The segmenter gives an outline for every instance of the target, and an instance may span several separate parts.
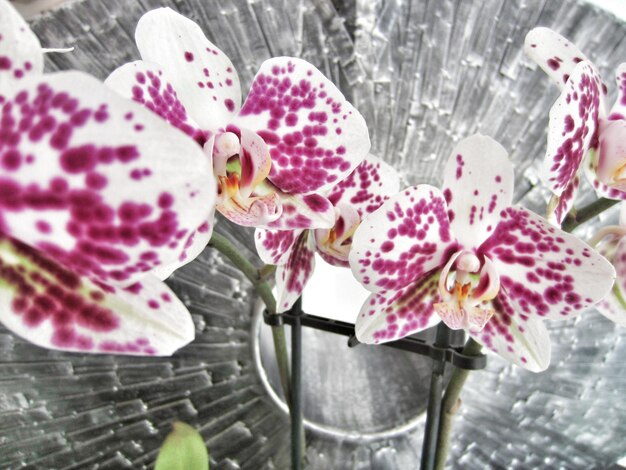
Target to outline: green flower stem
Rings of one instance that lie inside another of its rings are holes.
[[[452,423],[454,416],[460,405],[460,395],[463,387],[471,371],[466,369],[454,368],[450,381],[446,389],[442,402],[436,453],[435,460],[435,469],[440,470],[444,469],[449,447],[449,443],[452,427]],[[479,343],[470,338],[463,349],[463,354],[476,356],[480,354],[482,347]]]
[[[620,202],[621,201],[602,198],[600,198],[576,211],[571,211],[566,217],[562,224],[562,230],[566,232],[571,232],[579,226]]]
[[[268,283],[263,280],[258,269],[244,257],[236,247],[226,238],[218,233],[214,232],[209,244],[229,259],[246,277],[253,285],[255,289],[265,304],[268,311],[274,315],[276,312],[276,302],[271,288]],[[282,326],[272,326],[272,332],[275,352],[281,383],[287,404],[291,403],[290,388],[290,383],[289,360],[287,350],[284,327]]]

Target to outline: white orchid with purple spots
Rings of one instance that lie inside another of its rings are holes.
[[[348,258],[353,234],[364,217],[379,207],[382,203],[399,190],[399,176],[393,168],[376,157],[369,154],[365,161],[358,166],[347,178],[341,181],[328,192],[327,197],[333,204],[336,216],[334,225],[331,229],[323,228],[312,230],[297,229],[293,230],[278,230],[256,229],[255,240],[258,254],[266,264],[276,265],[277,311],[283,312],[291,308],[302,292],[313,272],[315,264],[314,257],[316,250],[324,260],[333,266],[348,267]]]
[[[550,29],[541,27],[531,30],[525,38],[525,51],[557,84],[562,92],[550,111],[547,151],[541,177],[555,196],[549,207],[550,213],[559,224],[573,206],[579,184],[581,164],[585,166],[585,174],[599,196],[614,199],[626,199],[626,63],[619,66],[617,72],[618,97],[613,106],[609,107],[607,101],[607,89],[593,63],[569,41]]]
[[[229,58],[207,39],[197,24],[168,8],[147,12],[140,20],[136,30],[136,41],[142,60],[126,64],[112,73],[106,83],[120,93],[141,103],[196,140],[212,162],[219,189],[217,209],[230,220],[242,225],[279,229],[331,228],[335,221],[333,205],[321,194],[351,173],[367,154],[370,144],[366,125],[363,118],[345,99],[341,92],[312,65],[300,59],[283,57],[265,60],[253,81],[250,91],[242,107],[239,78]]]
[[[557,229],[535,214],[519,206],[511,206],[514,179],[513,168],[503,147],[491,138],[475,135],[460,142],[453,151],[445,169],[443,191],[429,185],[421,185],[407,189],[390,199],[365,219],[354,234],[349,259],[353,274],[372,293],[362,308],[356,323],[356,335],[364,343],[381,343],[397,339],[427,328],[442,319],[450,328],[468,330],[472,337],[506,359],[532,371],[547,369],[550,357],[549,335],[542,320],[569,317],[598,302],[610,289],[616,273],[609,262],[575,237]]]
[[[38,345],[49,348],[85,352],[112,352],[124,354],[168,355],[194,338],[194,326],[188,310],[159,278],[192,259],[197,253],[197,239],[211,233],[210,218],[217,196],[211,168],[199,146],[141,106],[123,98],[91,76],[74,71],[43,75],[43,53],[38,40],[8,1],[0,1],[0,229],[0,320],[8,329]]]

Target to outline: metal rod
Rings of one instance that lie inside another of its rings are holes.
[[[291,406],[290,410],[291,424],[292,470],[300,470],[302,466],[302,454],[303,450],[302,439],[302,395],[301,384],[302,370],[301,366],[302,358],[302,349],[301,298],[299,298],[290,311],[294,314],[294,320],[291,326],[292,353],[291,376]]]
[[[444,375],[446,363],[445,360],[433,360],[432,371],[424,437],[423,442],[421,465],[421,470],[434,470],[440,419],[443,389]],[[442,321],[437,328],[437,334],[435,345],[442,348],[447,348],[450,344],[452,331]]]

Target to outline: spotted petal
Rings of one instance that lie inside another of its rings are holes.
[[[213,222],[214,218],[214,213],[212,213],[208,221],[203,222],[199,227],[188,236],[182,251],[177,260],[166,265],[159,266],[152,270],[151,274],[160,280],[165,280],[179,268],[185,265],[199,256],[207,246],[212,236],[214,226]]]
[[[273,229],[288,230],[310,228],[331,228],[335,222],[335,210],[333,206],[327,198],[319,194],[300,195],[296,194],[292,195],[284,193],[278,193],[282,207],[282,214],[275,220],[269,223],[268,227]]]
[[[282,265],[286,264],[296,241],[300,236],[303,230],[275,230],[257,229],[255,233],[255,243],[258,255],[265,264],[276,265]]]
[[[574,70],[563,91],[551,109],[550,114],[546,157],[542,170],[542,178],[552,192],[559,196],[563,193],[577,173],[584,157],[590,147],[597,128],[600,103],[600,79],[594,68],[588,62],[581,62]]]
[[[534,372],[539,372],[547,369],[550,361],[551,349],[549,334],[543,322],[539,319],[527,317],[516,312],[506,293],[502,291],[489,305],[495,312],[482,331],[472,333],[473,338],[508,361]]]
[[[100,287],[85,278],[74,274],[30,247],[7,238],[1,238],[0,243],[0,269],[3,281],[0,287],[0,321],[13,332],[42,347],[80,352],[143,355],[169,355],[192,340],[194,336],[194,326],[188,311],[164,283],[151,276],[144,277],[141,281],[125,289],[104,286]]]
[[[8,1],[0,0],[0,91],[0,103],[2,105],[4,92],[9,83],[31,75],[40,75],[43,71],[43,53],[38,39],[21,16]]]
[[[616,281],[611,291],[595,306],[600,313],[610,320],[621,326],[626,326],[626,238],[622,237],[621,239],[611,240],[607,241],[600,246],[598,251],[612,263],[616,270]]]
[[[503,212],[502,219],[495,232],[480,248],[480,252],[490,257],[500,275],[501,289],[506,292],[512,308],[528,317],[561,318],[578,314],[588,307],[600,301],[610,289],[615,278],[615,271],[608,261],[579,239],[552,226],[539,216],[521,207],[510,207]]]
[[[282,57],[265,61],[254,79],[251,89],[241,110],[234,122],[238,127],[251,129],[261,135],[270,148],[272,163],[270,179],[282,192],[303,194],[327,190],[349,175],[365,157],[370,147],[368,132],[364,119],[333,84],[315,67],[301,59]]]
[[[356,210],[361,218],[377,209],[384,202],[400,190],[400,177],[394,168],[379,158],[369,154],[366,158],[348,177],[332,188],[328,196],[329,200],[336,206],[340,204],[349,204]]]
[[[358,339],[363,343],[374,344],[392,341],[418,332],[435,325],[441,320],[435,313],[434,304],[441,301],[437,288],[439,273],[438,271],[425,276],[397,291],[385,291],[371,294],[362,307],[355,325],[355,332]]]
[[[439,189],[425,184],[415,187],[411,187],[392,197],[379,208],[364,219],[354,235],[349,260],[353,274],[365,288],[373,292],[388,290],[398,290],[416,281],[432,270],[445,264],[456,244],[450,232],[450,225],[447,218],[445,201]]]
[[[478,135],[474,135],[459,142],[453,150],[444,170],[443,192],[448,206],[451,230],[461,244],[467,248],[477,247],[492,233],[498,223],[500,211],[510,205],[512,200],[514,180],[513,167],[504,148],[497,142],[489,137]]]
[[[142,61],[135,61],[124,65],[115,70],[106,80],[105,84],[126,98],[131,99],[143,105],[170,123],[195,139],[202,145],[206,139],[205,133],[201,131],[197,123],[189,116],[185,107],[179,99],[176,91],[162,69],[155,65]]]
[[[614,120],[620,119],[622,120],[626,120],[626,63],[622,63],[618,68],[616,74],[616,80],[618,89],[617,98],[609,114],[609,119]]]
[[[310,231],[304,231],[298,238],[294,247],[291,251],[290,255],[286,264],[279,266],[276,271],[277,307],[277,312],[281,313],[291,308],[296,301],[302,294],[303,289],[313,273],[315,262],[315,247],[313,238]]]
[[[572,43],[551,29],[543,27],[539,27],[531,30],[527,35],[525,40],[524,49],[525,53],[546,72],[559,87],[563,88],[578,64],[583,61],[588,61],[584,54]]]
[[[209,219],[215,200],[216,190],[209,162],[195,142],[141,106],[123,98],[92,77],[78,72],[64,72],[21,80],[2,109],[0,125],[0,163],[4,169],[0,181],[0,211],[4,233],[43,251],[72,270],[98,281],[128,285],[139,279],[144,272],[178,260],[192,231]]]
[[[241,91],[238,76],[229,58],[206,38],[200,27],[192,21],[168,8],[158,8],[147,13],[139,20],[135,34],[137,45],[143,60],[159,65],[168,76],[181,101],[193,119],[205,130],[214,131],[228,124],[241,105]]]

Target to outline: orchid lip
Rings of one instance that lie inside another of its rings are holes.
[[[484,255],[482,262],[476,254],[467,250],[461,250],[452,255],[442,270],[438,285],[439,293],[443,301],[434,305],[435,309],[450,328],[455,329],[465,329],[471,331],[481,331],[485,325],[494,313],[493,309],[483,307],[482,304],[496,297],[500,287],[499,278],[490,260]]]

